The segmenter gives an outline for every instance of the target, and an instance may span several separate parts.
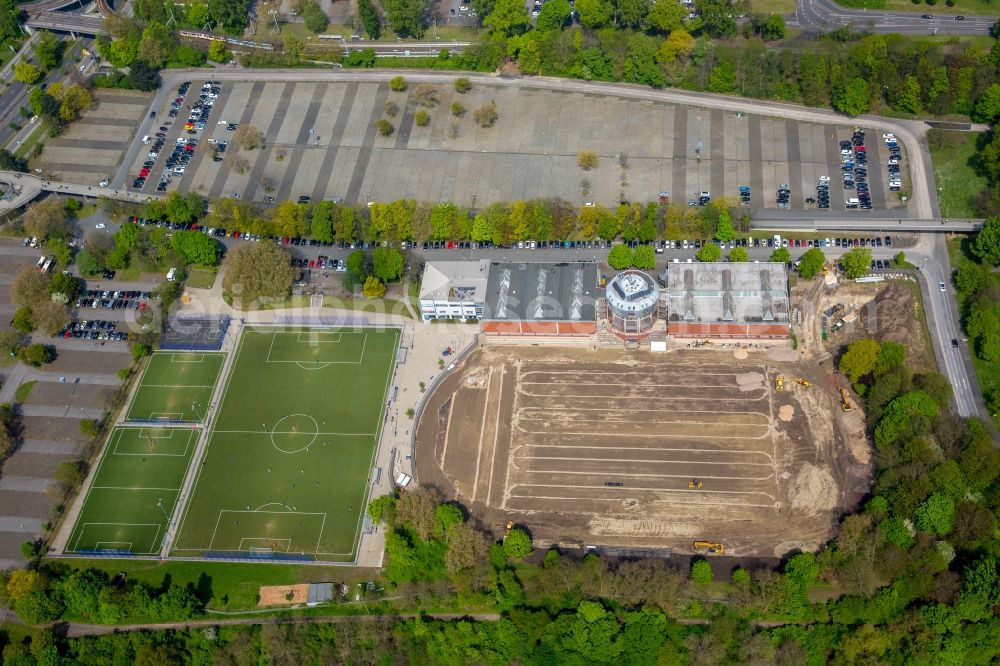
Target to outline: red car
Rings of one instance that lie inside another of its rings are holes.
[[[282,244],[284,245],[288,245],[289,243],[289,238],[288,236],[284,236],[282,239]]]
[[[234,230],[232,234],[232,237],[236,239],[237,239],[240,237],[240,233],[238,230]]]
[[[150,168],[144,168],[140,170],[139,175],[140,177],[144,178],[148,176],[150,172]],[[133,220],[133,223],[137,223],[137,221]]]
[[[311,269],[315,268],[315,260],[309,260],[308,265],[309,268]]]

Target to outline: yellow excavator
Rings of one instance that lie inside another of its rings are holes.
[[[690,479],[688,482],[688,489],[700,489],[704,486],[702,480],[698,479]]]
[[[722,543],[718,543],[703,541],[693,541],[693,548],[696,550],[707,550],[708,553],[717,554],[724,554],[725,548]]]
[[[781,374],[775,377],[775,392],[784,392],[784,378]]]
[[[811,383],[807,380],[803,378],[794,378],[793,380],[795,383],[807,388],[811,386]]]
[[[841,405],[844,412],[849,412],[853,410],[853,407],[849,399],[849,395],[846,389],[840,388],[841,401]]]

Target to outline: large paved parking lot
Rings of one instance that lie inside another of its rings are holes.
[[[792,548],[818,546],[829,535],[835,511],[852,492],[834,442],[840,438],[832,392],[815,385],[773,392],[774,376],[780,372],[790,379],[807,369],[759,355],[734,364],[732,352],[627,353],[617,350],[487,347],[474,352],[431,394],[417,428],[416,469],[421,482],[440,484],[467,505],[490,527],[499,528],[509,519],[527,524],[540,542],[663,547],[687,550],[695,539],[724,543],[729,551],[742,555],[781,555]],[[700,479],[701,487],[688,486],[693,479]]]
[[[199,139],[195,155],[182,177],[175,177],[168,189],[194,190],[211,197],[238,195],[247,200],[338,197],[351,203],[402,198],[452,202],[475,208],[494,202],[537,197],[561,197],[577,205],[591,200],[611,205],[622,199],[648,201],[665,191],[683,205],[702,190],[737,200],[740,186],[751,186],[753,209],[776,208],[775,195],[780,184],[790,184],[792,210],[816,209],[804,200],[815,195],[817,178],[830,175],[836,185],[831,192],[831,212],[844,211],[844,198],[855,194],[839,189],[840,159],[838,141],[850,138],[852,128],[601,95],[477,84],[469,94],[459,95],[450,84],[431,84],[439,100],[426,127],[415,125],[417,84],[400,94],[377,82],[223,82],[206,126],[193,137],[183,133],[183,123],[203,81],[193,78],[191,91],[166,135],[166,151],[181,137]],[[887,192],[886,153],[875,131],[869,135],[869,178],[874,209],[901,206],[895,193]],[[232,141],[224,162],[210,160],[210,140],[232,140],[234,133],[222,122],[251,124],[263,131],[267,146],[261,151],[238,151]],[[473,110],[494,100],[500,117],[495,127],[484,130],[473,121]],[[388,100],[399,107],[393,135],[382,138],[375,128]],[[596,150],[601,158],[598,168],[585,173],[576,165],[579,150]],[[142,191],[154,191],[163,165],[162,154]],[[126,185],[139,173],[147,151],[142,149],[129,168]],[[462,118],[452,115],[449,107],[457,100],[468,110]],[[175,89],[155,111],[164,120]],[[241,157],[246,162],[240,173],[233,166]]]

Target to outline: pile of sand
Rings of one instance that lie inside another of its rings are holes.
[[[768,348],[767,353],[768,358],[775,361],[788,362],[793,362],[799,360],[800,355],[799,352],[789,348],[783,348],[774,347]]]
[[[787,422],[791,421],[794,415],[795,411],[794,407],[791,405],[784,405],[779,408],[778,415],[779,420]]]
[[[734,351],[734,358],[738,360],[744,360],[748,358],[748,354],[747,350],[741,348]]]
[[[736,381],[740,390],[745,392],[758,390],[762,388],[766,388],[765,383],[765,376],[757,372],[749,372],[736,375]]]
[[[589,531],[596,536],[665,537],[697,537],[701,532],[702,528],[695,524],[662,520],[644,519],[618,519],[609,517],[595,516],[589,523]]]
[[[789,489],[789,496],[792,508],[807,515],[813,515],[831,510],[837,505],[839,489],[835,481],[828,471],[810,464],[806,463],[792,482]]]

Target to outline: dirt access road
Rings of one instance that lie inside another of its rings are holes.
[[[430,396],[417,431],[417,472],[422,483],[435,483],[467,505],[487,526],[500,534],[507,519],[529,526],[538,545],[594,545],[663,548],[690,553],[692,540],[721,541],[734,556],[780,556],[796,548],[815,548],[829,537],[838,513],[851,507],[867,487],[868,466],[850,458],[841,430],[834,388],[815,365],[805,366],[790,349],[749,353],[745,359],[735,359],[733,349],[683,349],[667,353],[525,347],[484,347],[473,352]],[[774,378],[781,373],[786,379],[784,392],[774,392]],[[810,380],[810,389],[792,383],[793,376]],[[702,488],[689,488],[691,479],[701,479]]]

